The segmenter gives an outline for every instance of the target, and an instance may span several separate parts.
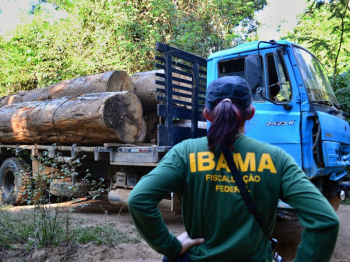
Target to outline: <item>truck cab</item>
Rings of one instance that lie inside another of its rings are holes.
[[[208,58],[207,79],[208,84],[219,77],[232,76],[239,76],[246,79],[250,86],[256,111],[256,116],[246,124],[246,132],[249,137],[280,147],[291,155],[315,185],[330,201],[335,209],[339,206],[339,202],[349,196],[341,181],[347,174],[346,168],[350,163],[349,159],[350,141],[350,127],[346,119],[348,114],[342,111],[322,65],[314,55],[306,49],[294,43],[287,41],[269,42],[257,41],[238,46],[234,48],[214,53]],[[281,201],[279,216],[287,218],[291,216],[291,207]]]

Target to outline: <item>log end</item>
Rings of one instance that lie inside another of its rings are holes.
[[[157,93],[156,89],[159,88],[163,89],[164,87],[160,85],[156,85],[155,80],[164,81],[164,79],[156,76],[156,73],[164,73],[164,70],[157,70],[155,71],[151,71],[136,73],[132,76],[130,77],[132,81],[134,86],[135,91],[134,89],[135,94],[139,97],[140,100],[144,110],[156,110],[157,108],[158,100],[156,99]]]
[[[133,92],[118,92],[116,95],[111,97],[106,100],[105,105],[103,109],[103,116],[106,126],[115,132],[117,137],[121,140],[126,143],[135,143],[141,135],[142,121],[142,117],[143,111],[140,100],[138,98]]]
[[[134,86],[131,79],[128,74],[124,71],[112,71],[112,74],[111,74],[107,84],[107,92],[112,92],[129,91],[134,92]]]

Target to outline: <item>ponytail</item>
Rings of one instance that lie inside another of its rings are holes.
[[[226,101],[219,101],[212,111],[210,109],[206,108],[209,115],[212,120],[210,128],[207,136],[209,149],[213,152],[215,151],[215,147],[221,143],[223,143],[229,146],[235,141],[240,130],[244,125],[246,120],[251,114],[251,106],[243,110],[239,109],[241,105],[240,101],[236,99],[227,99],[223,99]]]

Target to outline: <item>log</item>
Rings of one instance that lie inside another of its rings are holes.
[[[134,93],[129,91],[111,92],[90,94],[60,98],[51,100],[26,102],[10,105],[0,108],[0,142],[7,143],[70,143],[95,144],[119,142],[124,143],[134,143],[140,136],[140,132],[142,124],[142,117],[143,111],[140,101]]]
[[[144,113],[144,117],[146,121],[147,130],[146,141],[146,142],[151,143],[157,143],[157,127],[159,123],[159,116],[157,116],[157,112],[155,111],[145,111]]]
[[[63,81],[44,88],[27,91],[21,91],[16,94],[1,98],[0,103],[0,107],[11,104],[33,101],[40,101],[69,96],[78,96],[83,94],[94,93],[110,92],[131,91],[135,91],[131,80],[127,73],[123,71],[109,71],[109,72],[85,76],[74,79]]]
[[[157,93],[156,88],[164,89],[164,86],[154,84],[156,80],[164,81],[164,79],[155,75],[156,73],[160,73],[164,74],[164,70],[156,70],[152,71],[137,73],[130,77],[134,86],[134,93],[138,96],[140,100],[144,110],[156,110],[159,102],[156,98]],[[173,99],[189,102],[191,101],[191,98],[185,98],[177,95],[173,95]],[[173,76],[179,78],[191,81],[191,78],[175,73],[173,73]],[[186,87],[192,88],[192,86],[188,84],[182,83],[177,81],[173,81],[173,85],[174,84]],[[192,93],[181,90],[174,88],[174,91],[185,94],[190,95]],[[177,104],[177,106],[184,107],[183,105]]]
[[[147,133],[147,125],[145,120],[142,116],[142,124],[140,132],[140,135],[136,142],[137,143],[143,143],[145,141]]]

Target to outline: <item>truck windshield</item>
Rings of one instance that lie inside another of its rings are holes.
[[[324,69],[322,65],[316,58],[306,51],[302,49],[294,47],[294,49],[297,60],[302,76],[308,95],[310,102],[321,102],[328,101],[338,105],[339,103],[336,98],[333,90],[329,82]]]

